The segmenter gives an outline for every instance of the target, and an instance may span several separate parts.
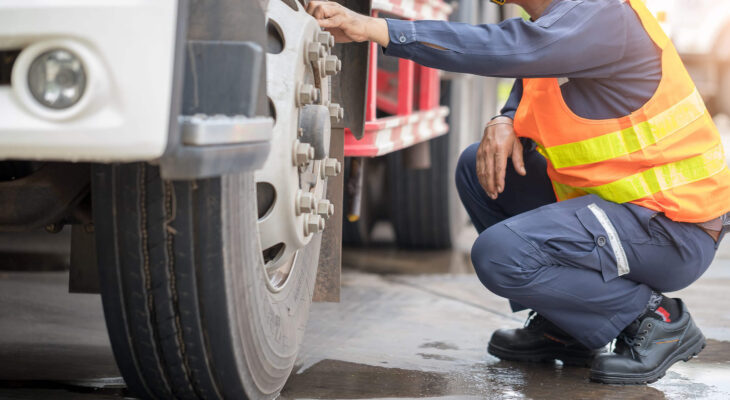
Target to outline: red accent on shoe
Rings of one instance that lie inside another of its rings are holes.
[[[550,340],[554,341],[561,344],[567,345],[567,343],[566,342],[555,337],[546,333],[544,333],[544,337],[545,337]]]
[[[665,323],[666,322],[671,322],[670,314],[667,310],[662,307],[659,307],[654,311],[661,316]]]

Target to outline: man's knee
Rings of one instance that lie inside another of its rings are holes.
[[[511,289],[520,286],[524,275],[519,264],[520,245],[521,239],[515,240],[516,235],[502,223],[498,223],[481,233],[472,247],[471,256],[473,266],[478,277],[485,287],[494,293],[503,297],[510,297]]]
[[[460,191],[472,186],[472,181],[476,179],[476,160],[479,143],[474,143],[466,148],[462,153],[458,161],[455,173],[456,177],[455,181],[458,189]]]

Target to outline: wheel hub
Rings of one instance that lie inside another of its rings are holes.
[[[325,228],[325,222],[334,212],[334,207],[326,198],[326,180],[341,171],[339,160],[328,158],[331,122],[342,118],[342,108],[330,102],[331,94],[330,77],[341,70],[341,63],[331,52],[335,39],[327,32],[321,31],[317,23],[298,3],[292,2],[297,9],[287,2],[271,0],[267,12],[267,32],[276,45],[269,47],[270,51],[267,55],[267,90],[275,121],[270,155],[261,169],[255,173],[259,214],[258,228],[264,266],[269,277],[268,287],[275,292],[284,286],[291,271],[296,265],[296,252],[307,245],[316,234],[320,234]],[[277,53],[272,55],[272,47]]]

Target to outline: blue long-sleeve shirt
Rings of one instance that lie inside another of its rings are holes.
[[[443,21],[408,21],[387,19],[390,38],[385,54],[413,60],[423,65],[444,70],[488,76],[518,78],[502,113],[513,117],[522,95],[521,78],[551,77],[568,78],[561,86],[563,97],[573,112],[584,118],[603,119],[623,117],[638,109],[652,97],[661,78],[661,53],[643,28],[639,19],[629,4],[616,0],[554,0],[537,20],[529,21],[519,18],[510,19],[498,24],[473,25]],[[426,44],[435,45],[443,49],[435,48]]]

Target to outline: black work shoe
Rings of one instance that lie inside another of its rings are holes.
[[[603,351],[603,349],[595,350],[590,349],[581,344],[551,322],[532,310],[524,327],[517,329],[501,329],[494,332],[491,338],[487,349],[488,353],[502,360],[532,362],[553,362],[557,359],[562,361],[565,365],[590,366],[595,356]]]
[[[635,321],[622,332],[617,339],[614,353],[600,356],[594,360],[590,374],[590,379],[598,382],[614,384],[641,384],[652,383],[663,377],[669,367],[680,360],[687,361],[704,349],[705,345],[705,338],[692,319],[684,303],[677,298],[681,312],[680,317],[674,322],[666,322],[650,317],[644,317]]]

